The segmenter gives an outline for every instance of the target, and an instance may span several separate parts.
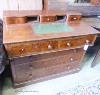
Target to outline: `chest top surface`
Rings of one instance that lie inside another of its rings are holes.
[[[20,24],[12,25],[4,26],[3,29],[4,27],[3,38],[3,42],[4,44],[9,43],[23,42],[28,41],[33,41],[38,40],[49,39],[58,38],[67,37],[71,37],[85,35],[94,34],[98,34],[99,32],[87,24],[83,22],[75,24],[59,23],[55,23],[41,24],[37,23],[33,24],[33,23]]]

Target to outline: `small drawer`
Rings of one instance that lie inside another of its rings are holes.
[[[81,16],[79,15],[69,15],[67,18],[67,22],[79,22],[81,20]]]
[[[15,24],[23,24],[27,22],[27,17],[16,17],[14,21]]]
[[[14,24],[15,17],[7,17],[4,19],[6,24]]]
[[[56,21],[56,16],[40,16],[40,22],[52,22]]]
[[[6,17],[5,19],[5,23],[8,24],[22,24],[27,22],[27,17]]]

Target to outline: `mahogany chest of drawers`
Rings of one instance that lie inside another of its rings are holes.
[[[40,28],[41,31],[39,32],[49,32],[50,29],[51,33],[41,34],[35,32],[38,31],[33,28],[34,24],[30,23],[26,23],[21,25],[9,25],[6,27],[4,27],[3,40],[4,45],[7,52],[11,67],[12,74],[13,84],[15,87],[23,86],[29,83],[33,83],[60,76],[75,72],[80,70],[81,68],[82,63],[81,62],[84,56],[86,50],[88,46],[92,46],[93,45],[97,35],[99,32],[86,24],[82,22],[75,24],[64,24],[60,26],[61,28],[62,26],[65,30],[65,32],[61,30],[59,33],[56,33],[55,30],[53,30],[51,32],[51,27],[50,27],[45,30],[44,27],[45,29],[44,25],[41,30],[40,26],[37,27]],[[42,22],[44,22],[46,24],[45,22],[48,22],[48,18],[50,19],[49,23],[51,23],[51,26],[53,25],[52,20],[56,20],[56,18],[49,16],[51,17],[45,17],[45,18],[41,16],[40,18]],[[45,31],[42,31],[43,28]],[[53,28],[54,29],[54,25]],[[67,30],[66,28],[67,26]]]

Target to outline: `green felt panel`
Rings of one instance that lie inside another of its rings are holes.
[[[48,34],[55,33],[68,32],[72,32],[75,30],[66,23],[52,23],[44,24],[38,23],[34,23],[32,26],[32,28],[36,34]]]

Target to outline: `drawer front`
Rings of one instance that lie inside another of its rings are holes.
[[[67,64],[62,64],[54,66],[49,67],[47,68],[35,69],[34,67],[33,71],[32,75],[33,73],[33,79],[34,81],[39,80],[41,81],[42,78],[42,80],[46,78],[47,79],[51,79],[49,78],[61,76],[64,74],[68,74],[70,71],[70,73],[74,73],[77,69],[78,68],[80,67],[78,65],[74,65],[80,62],[74,62],[76,63],[72,66]]]
[[[82,49],[72,49],[70,50],[66,50],[59,52],[55,55],[52,53],[48,55],[47,54],[48,58],[38,59],[37,61],[33,61],[33,64],[32,64],[35,69],[44,68],[45,68],[58,65],[63,64],[67,64],[74,63],[76,61],[80,61],[81,57],[84,55],[85,51]],[[51,55],[54,57],[49,57]]]
[[[15,57],[27,55],[30,55],[34,53],[40,52],[40,47],[38,42],[32,42],[34,43],[28,42],[30,43],[19,43],[15,44],[5,45],[5,47],[8,53],[9,57]]]
[[[15,17],[6,17],[5,19],[5,23],[8,24],[14,24],[15,22],[14,23]]]
[[[28,55],[36,54],[36,53],[48,51],[57,49],[58,47],[58,41],[53,40],[55,41],[53,41],[49,40],[51,41],[47,40],[49,41],[43,41],[35,42],[23,43],[19,43],[15,44],[5,45],[5,47],[7,51],[10,58],[15,57],[23,56]]]
[[[31,48],[28,44],[24,44],[20,43],[22,44],[15,44],[7,46],[5,46],[7,49],[7,51],[10,57],[13,57],[22,56],[27,53],[30,52],[31,52]]]
[[[68,22],[75,22],[80,21],[81,17],[82,16],[76,15],[69,15],[68,18]]]
[[[43,65],[44,64],[46,63],[44,61],[48,60],[46,61],[50,62],[51,58],[54,62],[51,62],[51,65],[57,63],[54,61],[57,61],[57,59],[60,64],[64,61],[65,62],[70,62],[70,58],[76,59],[71,61],[76,61],[78,58],[79,60],[82,55],[83,57],[82,53],[84,52],[83,48],[79,49],[77,49],[65,50],[54,52],[47,53],[35,55],[21,57],[10,59],[11,63],[14,64],[21,64],[26,63],[30,62],[28,63],[34,62],[38,63],[38,61],[41,61],[41,64],[42,66],[39,67],[42,67]],[[47,62],[46,64],[48,64]],[[37,63],[36,65],[38,65]],[[61,59],[63,60],[60,60]]]
[[[56,16],[40,16],[40,22],[52,22],[56,21]]]
[[[6,17],[5,19],[5,23],[8,24],[22,24],[27,22],[27,17]]]
[[[27,22],[27,17],[16,17],[14,21],[15,24],[23,24]]]

